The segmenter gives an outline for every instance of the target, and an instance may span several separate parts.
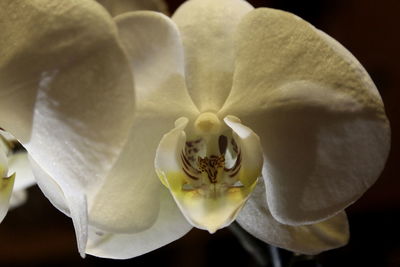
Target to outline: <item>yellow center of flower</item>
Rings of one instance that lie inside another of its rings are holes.
[[[230,224],[236,217],[248,198],[254,187],[261,172],[261,165],[252,162],[262,162],[262,154],[259,150],[249,151],[249,147],[259,146],[259,138],[250,130],[243,125],[241,130],[250,132],[248,136],[242,137],[235,133],[232,128],[219,119],[215,113],[206,112],[199,115],[193,123],[193,127],[188,127],[188,131],[183,131],[189,122],[186,118],[179,118],[174,125],[177,127],[164,136],[159,145],[156,160],[156,170],[161,181],[170,191],[183,214],[193,226],[207,230],[211,233]],[[249,160],[249,153],[254,153],[260,160]],[[231,120],[233,124],[241,125],[239,120]]]

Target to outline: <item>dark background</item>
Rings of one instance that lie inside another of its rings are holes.
[[[362,198],[348,209],[351,232],[350,243],[346,247],[323,253],[316,258],[322,266],[384,266],[396,267],[400,266],[400,182],[398,178],[400,152],[398,136],[400,119],[400,78],[399,22],[400,10],[400,0],[377,0],[300,1],[270,0],[272,1],[248,1],[257,7],[264,6],[286,10],[301,16],[339,41],[355,55],[367,70],[376,84],[383,98],[392,128],[392,148],[386,168],[378,181]],[[220,230],[214,235],[195,229],[181,239],[155,251],[133,259],[121,261],[101,259],[88,255],[85,259],[81,259],[76,248],[75,238],[71,220],[53,208],[37,187],[30,189],[28,203],[10,212],[0,226],[0,266],[50,266],[56,264],[60,266],[150,266],[154,265],[171,266],[258,266],[253,257],[245,251],[229,229]],[[183,1],[167,1],[171,12]]]

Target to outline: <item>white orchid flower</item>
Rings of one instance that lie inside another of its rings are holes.
[[[390,130],[380,95],[367,73],[354,56],[336,41],[293,14],[268,8],[255,9],[243,0],[191,0],[182,5],[171,19],[158,13],[142,12],[123,14],[115,19],[135,77],[136,109],[129,140],[106,180],[89,205],[89,240],[86,252],[100,257],[119,258],[134,257],[160,247],[186,234],[192,226],[212,232],[228,225],[235,219],[246,230],[263,241],[300,253],[313,254],[346,244],[348,237],[348,227],[344,209],[360,197],[375,181],[383,168],[389,150]]]
[[[23,44],[22,37],[29,33],[35,37],[27,44],[11,49],[11,55],[21,61],[8,72],[21,68],[23,78],[34,76],[35,83],[10,87],[22,97],[30,84],[37,85],[31,94],[40,97],[14,99],[0,115],[0,125],[19,136],[33,159],[34,172],[40,187],[55,206],[73,218],[81,251],[101,257],[118,258],[134,257],[158,248],[186,234],[193,226],[213,232],[235,220],[253,235],[269,243],[301,253],[312,254],[346,244],[348,228],[344,209],[362,195],[375,181],[383,167],[389,147],[389,126],[379,94],[367,73],[353,56],[333,39],[292,14],[270,9],[253,9],[248,3],[238,0],[192,0],[183,5],[171,19],[159,13],[143,12],[123,14],[113,21],[92,1],[77,0],[59,3],[50,0],[29,2],[15,0],[8,2],[8,12],[1,11],[11,22],[13,14],[26,14],[17,25],[8,22],[8,27],[20,27],[10,35]],[[134,78],[136,102],[131,103],[130,78],[125,56],[130,61]],[[114,165],[114,159],[123,143],[130,122],[129,139]],[[22,63],[35,61],[41,59],[45,64],[33,67]],[[40,22],[33,32],[28,23],[33,20]],[[19,126],[11,122],[10,115],[22,122]],[[53,49],[37,52],[45,44]],[[4,84],[13,85],[13,75]],[[0,98],[0,106],[9,103]],[[122,53],[119,40],[123,45],[126,54]],[[20,113],[10,113],[12,107]],[[13,100],[12,93],[6,100]]]
[[[72,217],[77,234],[79,251],[83,254],[87,240],[87,197],[102,184],[106,174],[113,164],[127,138],[134,107],[134,93],[132,85],[132,78],[127,59],[119,41],[115,24],[108,12],[99,4],[91,0],[76,0],[64,1],[42,0],[33,1],[17,0],[0,1],[0,127],[9,132],[21,142],[28,152],[32,161],[34,174],[43,172],[50,177],[48,182],[38,177],[39,184],[45,194],[50,195],[53,184],[62,188],[64,199],[68,206],[68,214]],[[7,176],[4,150],[1,154],[1,178]],[[0,206],[5,207],[6,199],[2,197]]]

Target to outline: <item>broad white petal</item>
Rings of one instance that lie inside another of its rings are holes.
[[[166,16],[157,12],[145,11],[140,11],[121,15],[115,18],[118,27],[120,38],[127,53],[129,58],[135,79],[135,88],[136,98],[138,112],[150,118],[162,116],[174,118],[174,120],[183,115],[188,116],[196,115],[198,111],[192,102],[186,89],[184,77],[184,71],[183,50],[180,36],[175,24]]]
[[[234,66],[234,48],[233,41],[234,33],[238,23],[245,14],[253,9],[251,5],[244,1],[240,0],[192,0],[182,4],[172,17],[177,24],[182,37],[185,53],[185,59],[186,79],[189,92],[193,100],[201,112],[208,111],[216,111],[220,109],[225,101],[231,89]]]
[[[9,169],[9,173],[16,173],[16,178],[14,186],[14,191],[17,191],[26,189],[36,183],[33,175],[31,166],[26,152],[18,152],[14,154],[13,154],[8,157]]]
[[[132,234],[119,234],[105,233],[94,227],[89,227],[89,238],[86,253],[100,257],[108,258],[121,259],[132,258],[154,250],[167,244],[183,236],[192,228],[181,214],[170,194],[167,189],[162,189],[160,193],[160,208],[155,223],[149,228],[140,232]]]
[[[287,249],[298,253],[307,254],[317,254],[323,251],[346,245],[349,237],[349,229],[346,214],[342,212],[335,216],[325,221],[316,224],[300,226],[291,226],[282,224],[275,220],[268,210],[264,184],[261,179],[251,196],[237,218],[238,223],[251,234],[263,241],[272,245]]]
[[[341,46],[306,22],[295,16],[286,12],[269,9],[260,9],[251,12],[244,18],[238,28],[236,44],[237,57],[233,88],[220,114],[229,114],[236,115],[259,135],[263,146],[265,160],[263,170],[263,175],[266,185],[268,203],[272,215],[282,223],[296,225],[320,221],[339,212],[361,196],[375,181],[382,170],[388,154],[390,139],[390,129],[379,94],[369,76],[355,58]]]
[[[89,216],[91,225],[108,232],[119,233],[134,233],[142,231],[150,227],[155,221],[160,208],[160,192],[162,185],[158,179],[153,166],[154,158],[158,140],[162,134],[159,131],[158,127],[163,126],[158,124],[159,121],[150,121],[150,122],[135,120],[134,124],[138,126],[132,129],[130,138],[116,163],[113,167],[104,184],[95,196],[89,200]]]
[[[90,194],[100,186],[105,174],[111,167],[126,140],[132,118],[134,105],[132,79],[128,62],[118,40],[117,31],[114,22],[101,6],[90,0],[52,1],[13,1],[1,1],[0,10],[2,37],[0,43],[1,57],[0,70],[0,125],[21,140],[36,163],[56,181],[63,191],[77,230],[85,232],[85,193]],[[84,242],[80,242],[81,250]]]
[[[192,104],[185,88],[183,77],[183,57],[178,33],[175,26],[166,16],[153,12],[138,12],[120,16],[116,18],[122,40],[131,61],[134,74],[137,101],[137,111],[132,123],[129,139],[112,170],[97,195],[89,199],[91,224],[108,232],[123,233],[133,233],[141,231],[151,226],[157,218],[160,203],[159,196],[161,184],[156,175],[154,168],[154,159],[157,146],[163,134],[169,130],[171,124],[178,118],[178,114],[185,114],[190,117],[194,117],[197,113],[196,107]]]
[[[96,0],[101,4],[109,11],[112,16],[116,16],[120,14],[132,11],[145,10],[149,10],[162,12],[166,14],[168,13],[168,9],[165,1],[161,0]]]

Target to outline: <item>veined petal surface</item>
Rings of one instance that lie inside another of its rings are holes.
[[[159,142],[163,134],[167,132],[180,113],[185,114],[189,117],[194,117],[198,112],[187,92],[184,81],[183,52],[179,34],[174,23],[164,15],[144,10],[115,17],[121,39],[130,61],[135,79],[135,90],[137,102],[135,115],[131,122],[131,128],[128,141],[102,187],[94,198],[89,199],[90,207],[90,220],[92,225],[107,232],[122,233],[136,233],[146,229],[156,222],[160,206],[160,192],[162,186],[154,170],[154,157]]]
[[[238,223],[252,235],[269,244],[287,249],[302,254],[317,254],[323,251],[346,245],[349,237],[349,229],[346,214],[342,212],[331,218],[316,224],[297,226],[291,226],[282,224],[275,220],[268,209],[264,183],[261,178],[254,191],[237,218]]]
[[[282,11],[262,8],[251,12],[243,18],[237,30],[236,43],[236,66],[232,91],[220,113],[236,115],[260,136],[263,147],[265,160],[263,170],[263,175],[266,185],[268,205],[273,216],[282,223],[296,225],[320,221],[339,212],[361,196],[375,181],[383,168],[388,153],[390,140],[390,129],[379,94],[369,76],[357,60],[338,43],[298,17]]]
[[[234,66],[234,53],[233,38],[236,27],[244,15],[254,8],[245,1],[239,0],[192,0],[184,3],[174,14],[172,18],[177,25],[182,36],[185,54],[185,63],[186,79],[189,92],[193,100],[201,112],[212,110],[217,111],[221,108],[232,87],[232,81]]]

